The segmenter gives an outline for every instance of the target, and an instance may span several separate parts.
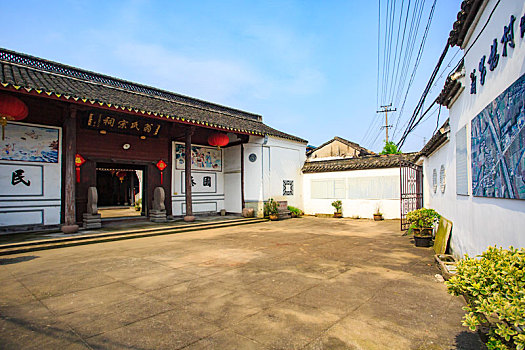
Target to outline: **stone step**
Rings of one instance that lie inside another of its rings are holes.
[[[91,244],[129,239],[149,237],[155,236],[181,233],[209,229],[220,228],[259,223],[267,221],[266,219],[254,218],[243,218],[234,220],[206,223],[188,224],[177,226],[167,226],[159,228],[139,229],[124,231],[119,231],[108,233],[90,234],[78,236],[41,240],[37,241],[14,243],[0,245],[0,255],[10,255],[14,254],[72,246]]]

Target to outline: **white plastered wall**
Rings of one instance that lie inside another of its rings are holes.
[[[57,163],[25,161],[0,160],[0,210],[0,227],[23,225],[60,225],[61,213],[61,197],[62,143],[62,131],[60,127],[23,123],[10,122],[10,123],[23,126],[58,130],[58,138],[59,149]],[[25,186],[21,183],[12,185],[12,172],[22,169],[29,186]],[[6,133],[9,133],[9,123],[6,127]]]
[[[490,103],[525,73],[525,39],[520,38],[519,25],[520,18],[525,14],[525,2],[518,0],[509,0],[500,2],[487,26],[465,57],[465,67],[466,77],[461,79],[465,89],[450,109],[450,141],[424,160],[425,205],[435,209],[454,223],[451,238],[451,248],[456,256],[481,254],[489,246],[504,246],[525,247],[525,200],[476,197],[472,196],[471,137],[471,121]],[[456,133],[466,125],[467,128],[468,195],[456,195]],[[490,55],[490,49],[494,38],[498,39],[498,51],[500,55],[498,65],[492,72],[486,63],[487,71],[485,84],[481,86],[479,82],[479,64],[481,57]],[[515,48],[508,47],[508,57],[501,56],[503,47],[500,41],[503,34],[503,27],[509,24],[511,14],[517,18],[514,27]],[[439,169],[443,163],[446,170],[446,186],[445,193],[432,194],[432,172],[435,167],[439,175]],[[497,1],[490,0],[485,8],[475,29],[466,44],[467,48],[471,46],[473,41],[478,35]],[[477,94],[470,94],[470,74],[475,68],[477,73]]]
[[[245,186],[245,197],[246,207],[250,207],[254,208],[260,217],[263,213],[263,202],[271,198],[278,200],[286,200],[288,204],[302,209],[303,204],[302,189],[302,178],[301,169],[305,160],[306,144],[290,140],[273,137],[266,138],[251,136],[248,144],[244,144]],[[293,181],[293,194],[283,195],[283,180]],[[252,161],[250,160],[250,155],[252,155]]]
[[[387,199],[348,199],[348,193],[349,179],[362,178],[392,177],[396,179],[395,183],[399,186],[400,172],[399,168],[387,168],[383,169],[373,169],[331,172],[313,173],[307,173],[303,175],[303,189],[305,213],[310,215],[321,214],[332,214],[335,208],[330,204],[337,199],[341,200],[343,204],[342,208],[343,216],[348,217],[373,218],[373,215],[378,205],[385,219],[398,219],[400,216],[400,199],[398,193],[397,198]],[[336,198],[314,199],[311,192],[312,186],[312,181],[325,179],[345,179],[345,194],[344,198]]]
[[[225,198],[224,171],[226,167],[226,161],[225,150],[222,150],[222,167],[221,171],[205,171],[192,169],[192,173],[197,180],[200,175],[208,175],[213,177],[214,187],[214,192],[206,192],[194,189],[192,192],[192,209],[195,214],[210,213],[215,213],[225,208]],[[172,200],[172,212],[174,216],[181,216],[185,214],[185,205],[184,180],[184,170],[180,169],[181,166],[177,169],[175,158],[175,152],[172,152],[172,192],[171,196]],[[173,142],[173,149],[175,149],[177,142]]]

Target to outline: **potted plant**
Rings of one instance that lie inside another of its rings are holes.
[[[377,205],[376,208],[376,210],[374,214],[373,215],[374,221],[379,221],[383,220],[383,218],[382,214],[380,210],[380,205]]]
[[[465,297],[467,305],[463,308],[466,312],[462,324],[468,327],[473,331],[477,329],[481,338],[486,344],[489,349],[525,349],[525,306],[523,292],[525,288],[525,248],[518,249],[511,247],[507,249],[493,247],[489,248],[479,256],[471,258],[467,255],[457,263],[456,274],[445,283],[450,294]]]
[[[288,206],[287,208],[289,212],[290,210],[291,216],[292,218],[296,218],[302,216],[303,214],[302,210],[301,210],[298,208],[292,206]]]
[[[341,200],[337,200],[331,203],[331,204],[335,209],[336,210],[334,213],[333,217],[336,218],[342,218],[342,202]]]
[[[139,198],[135,203],[135,210],[137,211],[141,211],[141,208],[142,198]]]
[[[274,221],[278,220],[278,207],[277,202],[272,199],[274,198],[270,198],[264,207],[265,216],[269,216],[270,220]]]
[[[420,208],[422,209],[417,209],[408,213],[406,217],[407,221],[411,223],[410,227],[412,230],[414,235],[415,245],[418,247],[427,247],[431,246],[432,240],[432,234],[433,228],[438,221],[441,216],[434,210],[426,208]]]

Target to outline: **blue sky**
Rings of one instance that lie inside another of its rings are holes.
[[[44,58],[260,114],[268,125],[309,140],[310,144],[318,145],[337,135],[361,144],[370,123],[375,120],[374,133],[379,133],[376,108],[378,0],[366,1],[71,1],[10,1],[3,4],[3,34],[0,38],[0,46]],[[460,6],[460,0],[439,0],[437,4],[424,53],[400,125],[410,116],[445,44]],[[408,138],[403,151],[418,151],[435,129],[437,114],[434,114]],[[457,62],[458,55],[432,91],[429,101],[433,100],[442,88],[446,74]],[[373,145],[369,141],[361,145],[380,152],[384,135],[380,134]],[[425,4],[420,32],[424,29],[432,2],[428,0]],[[442,109],[441,121],[447,117],[446,109]],[[454,51],[445,60],[444,71]]]

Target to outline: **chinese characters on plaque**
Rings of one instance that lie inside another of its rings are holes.
[[[161,129],[161,123],[151,118],[143,118],[130,115],[123,115],[109,114],[94,112],[89,112],[83,120],[83,126],[88,129],[101,130],[118,133],[150,137],[157,137]]]

